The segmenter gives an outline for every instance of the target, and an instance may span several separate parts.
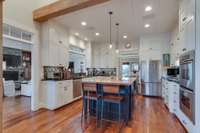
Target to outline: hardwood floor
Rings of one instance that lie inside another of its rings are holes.
[[[3,132],[6,133],[84,133],[116,133],[118,128],[117,129],[117,124],[104,123],[102,128],[97,129],[96,126],[95,118],[91,118],[87,120],[84,124],[83,128],[81,128],[81,112],[82,104],[81,100],[75,102],[59,109],[55,111],[51,111],[44,109],[42,109],[36,112],[30,112],[30,98],[24,97],[18,97],[16,98],[8,98],[4,99],[3,108],[4,106],[3,113]],[[163,104],[161,99],[152,98],[148,98],[140,96],[136,96],[135,101],[135,109],[132,120],[129,122],[128,126],[124,127],[121,131],[123,133],[186,133],[185,129],[182,126],[176,118],[168,112]]]

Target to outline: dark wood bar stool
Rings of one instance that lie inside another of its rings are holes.
[[[104,105],[105,103],[118,104],[118,117],[119,131],[120,129],[121,121],[121,117],[122,113],[121,115],[122,107],[122,102],[124,98],[124,97],[120,95],[120,86],[108,85],[102,85],[102,93],[101,91],[102,95],[101,98],[102,102],[101,113],[101,125],[102,127],[102,122],[103,120],[108,121],[112,121],[108,119],[105,119],[103,115],[104,115],[104,108],[105,110]],[[113,120],[112,122],[114,122]]]

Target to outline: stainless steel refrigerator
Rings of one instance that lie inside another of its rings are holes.
[[[161,69],[161,62],[158,60],[151,60],[147,61],[141,61],[140,71],[141,83],[141,89],[140,93],[143,95],[148,96],[161,96],[161,75],[160,77]]]

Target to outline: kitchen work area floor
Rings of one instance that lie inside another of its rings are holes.
[[[82,101],[80,100],[74,102],[70,104],[56,110],[52,111],[44,109],[40,109],[39,111],[33,112],[30,111],[30,98],[26,97],[16,97],[14,101],[12,98],[6,99],[3,105],[4,106],[3,115],[3,133],[20,133],[24,132],[29,133],[86,133],[116,133],[118,129],[118,125],[113,123],[103,123],[103,128],[96,128],[96,122],[95,118],[90,117],[81,127],[81,117]],[[133,116],[132,120],[129,121],[128,126],[124,126],[121,130],[122,133],[186,133],[185,129],[180,123],[177,118],[170,114],[166,108],[162,100],[157,98],[146,97],[140,96],[135,96],[135,100]]]

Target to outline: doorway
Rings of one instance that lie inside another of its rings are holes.
[[[22,31],[21,29],[7,24],[3,24],[3,60],[2,64],[3,76],[3,123],[5,124],[4,122],[9,122],[10,120],[10,116],[14,116],[17,114],[15,113],[31,112],[31,108],[32,86],[32,44],[30,38],[31,33],[27,32],[25,34],[23,29]]]

